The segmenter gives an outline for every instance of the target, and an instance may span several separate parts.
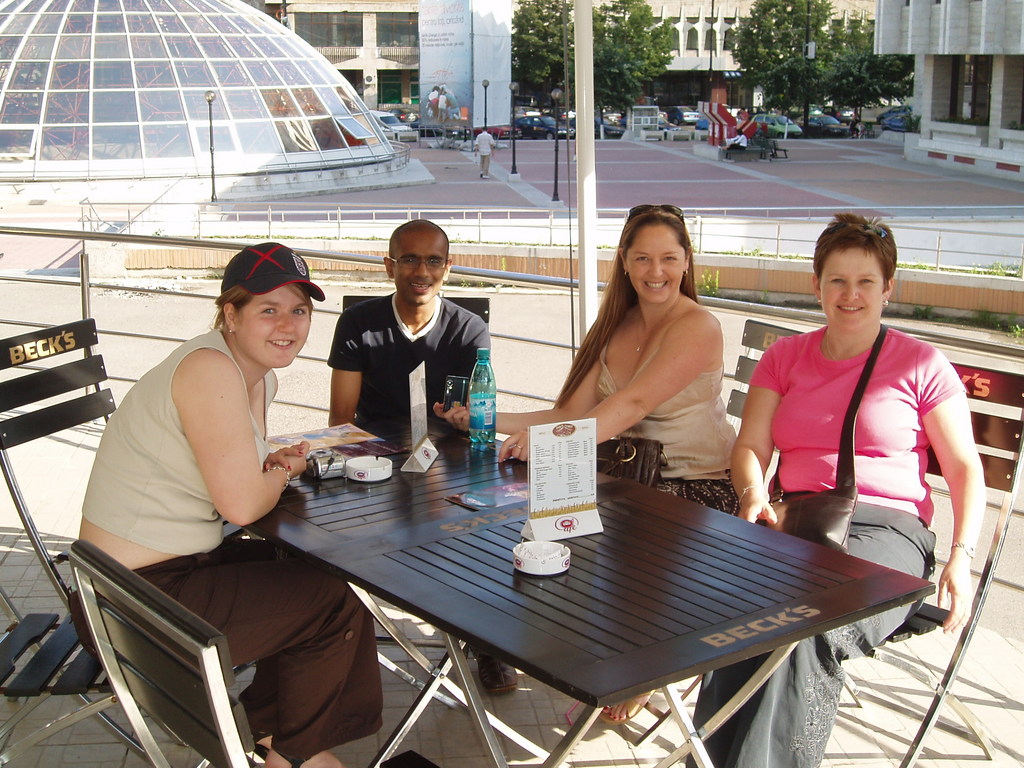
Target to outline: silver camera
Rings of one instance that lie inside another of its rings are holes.
[[[324,480],[336,477],[345,477],[346,458],[330,449],[319,449],[310,452],[307,457],[305,474],[316,480]]]

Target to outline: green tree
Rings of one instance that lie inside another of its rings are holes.
[[[594,83],[596,104],[600,107],[624,110],[637,102],[647,84],[665,72],[671,60],[673,33],[671,24],[667,21],[657,21],[650,6],[643,0],[611,0],[594,10]]]
[[[547,94],[555,84],[562,84],[564,79],[563,54],[563,29],[562,0],[520,0],[513,16],[512,51],[512,76],[520,85],[520,93],[540,92]],[[568,15],[568,40],[572,42],[571,11]],[[569,56],[571,62],[572,52],[570,48]]]
[[[869,50],[849,50],[834,61],[826,75],[823,87],[834,104],[852,107],[859,111],[864,107],[876,106],[890,100],[902,100],[913,93],[914,59],[909,55],[876,55]]]
[[[765,105],[787,110],[804,103],[821,101],[824,74],[843,49],[850,34],[841,24],[833,23],[833,8],[829,0],[756,0],[747,19],[736,31],[733,54],[744,72],[744,78],[763,88]],[[805,42],[809,26],[811,40],[815,45],[815,59],[805,58]]]

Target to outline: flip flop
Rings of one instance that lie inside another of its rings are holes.
[[[645,708],[650,697],[650,693],[646,695],[634,698],[629,700],[625,718],[619,719],[615,719],[610,716],[611,706],[604,707],[599,717],[604,722],[614,725],[622,724],[630,721]]]

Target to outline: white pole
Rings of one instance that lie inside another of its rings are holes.
[[[581,340],[595,320],[598,308],[597,231],[596,175],[594,122],[595,108],[593,70],[593,0],[575,0],[575,40],[576,142],[577,151],[576,162],[579,230],[578,237],[580,298],[579,327]]]

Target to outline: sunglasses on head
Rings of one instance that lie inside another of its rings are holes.
[[[859,224],[852,222],[836,222],[827,226],[824,232],[830,234],[846,226],[858,227],[864,231],[872,233],[882,239],[887,238],[887,231],[878,226],[870,223]]]
[[[627,217],[627,221],[638,215],[650,212],[657,211],[668,213],[683,219],[683,210],[676,206],[665,204],[645,204],[632,207],[628,212]]]

